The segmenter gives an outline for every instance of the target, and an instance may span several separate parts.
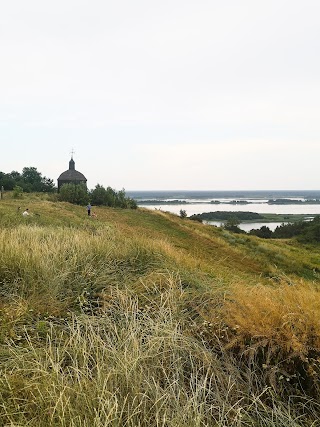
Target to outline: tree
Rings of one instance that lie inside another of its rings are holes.
[[[95,188],[90,195],[91,201],[93,205],[102,205],[111,207],[115,207],[136,209],[137,205],[134,199],[126,197],[125,191],[123,188],[121,191],[117,192],[110,187],[104,188],[101,184],[97,184]]]
[[[33,167],[24,167],[22,171],[22,178],[26,181],[24,182],[28,182],[32,183],[41,182],[41,173],[37,171],[37,168]]]
[[[14,171],[10,172],[9,174],[7,174],[9,178],[11,178],[15,180],[16,181],[21,180],[22,178],[21,174],[20,173],[16,171]]]
[[[237,217],[233,216],[234,217],[231,217],[224,223],[223,228],[228,231],[239,234],[246,234],[244,230],[241,230],[239,226],[240,224],[240,222]]]
[[[304,221],[299,221],[299,222],[284,224],[284,223],[279,226],[277,226],[273,233],[273,237],[276,238],[290,238],[298,235],[302,233],[306,223],[302,222]]]
[[[187,213],[186,210],[181,209],[179,214],[180,218],[185,219],[187,217]]]
[[[82,184],[75,184],[69,183],[71,184],[64,184],[61,188],[59,194],[59,200],[75,204],[84,205],[86,205],[89,201],[89,196],[86,185]]]
[[[300,235],[298,236],[298,240],[304,243],[319,243],[320,241],[320,216],[316,216],[312,221],[308,222],[304,222],[304,228]]]
[[[259,229],[254,229],[250,230],[249,234],[252,235],[254,235],[258,237],[267,239],[271,238],[273,233],[270,228],[266,226],[263,226]]]
[[[132,209],[137,209],[138,207],[137,202],[132,198],[127,197],[126,200],[127,206],[125,207]]]
[[[42,189],[41,191],[45,192],[49,192],[51,193],[56,191],[56,187],[53,180],[49,178],[45,177],[43,177],[42,180]]]
[[[118,192],[118,193],[113,190],[112,191],[114,192],[115,196],[115,207],[126,208],[136,209],[137,207],[137,205],[134,199],[127,197],[126,196],[125,189],[123,189]]]
[[[116,206],[121,208],[125,208],[127,207],[125,191],[124,188],[117,193],[116,194]]]
[[[37,171],[37,168],[33,167],[24,167],[22,171],[22,178],[23,180],[26,185],[26,191],[41,191],[41,184],[42,178],[41,173]]]
[[[94,205],[107,205],[108,199],[108,195],[107,191],[102,185],[98,184],[97,184],[94,190],[93,189],[90,196],[91,200],[91,203]]]
[[[106,190],[107,194],[107,199],[106,206],[114,207],[116,206],[116,202],[117,194],[115,190],[113,190],[109,185]]]
[[[15,182],[14,178],[10,177],[9,174],[6,174],[2,172],[0,172],[0,184],[1,188],[3,186],[5,190],[9,190],[7,191],[13,190],[14,186],[15,186]]]
[[[53,180],[46,177],[43,177],[41,173],[34,167],[24,167],[22,173],[23,186],[25,190],[30,192],[34,191],[41,192],[52,192],[55,190],[55,186]]]

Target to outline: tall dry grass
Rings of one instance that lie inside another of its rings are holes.
[[[309,396],[318,399],[320,379],[320,310],[319,285],[301,281],[289,284],[284,282],[271,286],[258,285],[253,287],[240,284],[229,289],[220,303],[220,307],[216,309],[211,305],[207,313],[202,313],[206,320],[203,333],[209,343],[214,343],[218,335],[223,343],[223,350],[235,355],[243,369],[254,367],[259,375],[261,384],[272,387],[274,391],[283,397],[287,398],[291,395]]]
[[[151,239],[143,235],[125,235],[117,225],[108,225],[85,223],[83,229],[78,229],[32,225],[23,225],[13,228],[4,228],[0,230],[0,295],[7,300],[15,300],[24,299],[28,301],[28,308],[40,314],[59,315],[69,308],[73,309],[99,297],[99,293],[115,286],[122,287],[126,286],[145,293],[147,278],[151,277],[151,286],[157,276],[161,281],[161,274],[174,270],[180,276],[185,286],[192,291],[202,289],[203,292],[210,290],[221,290],[227,275],[216,272],[214,267],[204,259],[195,257],[185,251],[179,250],[167,239]],[[140,285],[142,278],[144,282],[142,288]]]
[[[115,229],[107,228],[90,231],[59,228],[22,226],[16,229],[0,229],[0,270],[2,285],[1,291],[4,296],[13,294],[26,295],[42,293],[56,297],[62,294],[68,294],[73,288],[77,293],[86,287],[103,287],[123,281],[128,277],[141,275],[149,269],[155,268],[158,262],[156,254],[131,239],[120,236]]]
[[[225,310],[225,318],[230,327],[237,329],[240,335],[269,340],[282,347],[285,351],[307,355],[310,350],[320,351],[320,286],[312,285],[301,281],[290,285],[284,283],[271,287],[262,286],[250,287],[238,286],[233,288],[230,296],[224,306]]]
[[[257,392],[248,389],[246,380],[232,358],[209,349],[200,341],[188,333],[188,318],[182,314],[177,318],[177,304],[184,294],[179,282],[168,276],[166,289],[162,289],[158,306],[151,309],[140,307],[138,298],[129,291],[115,289],[108,302],[98,316],[84,314],[72,317],[67,321],[50,325],[45,337],[31,337],[26,332],[20,344],[10,343],[2,357],[2,375],[0,381],[0,424],[8,426],[123,426],[140,427],[167,426],[183,427],[188,426],[254,426],[258,425],[297,426],[309,425],[290,406],[277,401],[270,387]]]

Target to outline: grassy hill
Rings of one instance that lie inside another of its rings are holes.
[[[88,218],[83,207],[46,200],[46,196],[31,196],[22,200],[6,199],[0,201],[0,397],[0,426],[177,426],[320,426],[319,397],[320,317],[319,283],[320,273],[320,246],[304,246],[294,241],[262,240],[253,236],[236,235],[161,211],[96,208],[97,218]],[[32,215],[24,219],[21,213],[26,206]]]

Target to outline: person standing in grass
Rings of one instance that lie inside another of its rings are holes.
[[[91,207],[92,207],[90,203],[89,203],[86,208],[87,208],[88,217],[89,216],[91,216]]]

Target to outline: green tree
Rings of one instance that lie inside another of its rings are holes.
[[[137,208],[137,204],[133,199],[126,197],[125,190],[123,189],[118,192],[110,187],[104,188],[101,184],[97,184],[94,190],[93,189],[90,195],[90,198],[93,205],[102,205],[111,207],[130,208],[134,209]]]
[[[91,202],[94,205],[107,205],[108,201],[108,195],[107,191],[102,185],[98,184],[97,184],[94,190],[93,189],[90,196]]]
[[[298,236],[298,240],[304,243],[319,243],[320,241],[320,216],[316,216],[312,221],[308,222],[304,222],[304,229],[300,232],[302,233]]]
[[[112,207],[116,207],[116,203],[117,195],[116,191],[109,186],[108,186],[106,190],[107,194],[107,200],[106,205]]]
[[[51,193],[56,191],[56,187],[53,180],[49,178],[46,177],[42,177],[42,183],[41,181],[42,187],[41,191],[46,192],[47,192]]]
[[[133,209],[137,209],[138,206],[135,200],[131,198],[128,197],[126,198],[127,208]]]
[[[10,172],[9,174],[7,174],[9,178],[11,178],[16,181],[21,180],[22,178],[21,174],[20,173],[16,171],[14,171]]]
[[[115,207],[126,208],[136,209],[137,207],[135,200],[128,197],[126,197],[125,189],[123,189],[118,192],[118,193],[113,190],[113,191],[115,195]]]
[[[186,210],[181,209],[179,214],[180,218],[185,219],[187,217],[187,213]]]
[[[125,190],[123,189],[116,194],[116,201],[117,207],[124,208],[126,208],[126,199]]]
[[[263,226],[259,229],[254,229],[250,230],[249,234],[252,235],[254,235],[258,237],[267,239],[271,238],[273,233],[270,229],[270,228],[266,226]]]
[[[64,184],[61,188],[59,194],[59,200],[75,204],[84,205],[86,205],[89,201],[89,196],[88,191],[86,185],[82,184],[75,184],[69,183],[71,184]]]
[[[34,167],[24,167],[22,173],[23,186],[26,191],[33,192],[31,191],[40,192],[51,192],[55,191],[55,188],[53,180],[46,177],[43,177],[41,173]]]
[[[21,174],[20,176],[19,172],[13,171],[12,172],[7,174],[3,172],[0,172],[0,186],[3,186],[5,190],[9,191],[13,189],[17,184],[20,179],[21,181]]]
[[[245,234],[245,231],[240,229],[239,224],[240,226],[240,222],[236,216],[232,216],[234,217],[231,217],[224,223],[223,228],[228,231],[239,234]]]
[[[42,173],[38,172],[37,168],[33,167],[24,167],[22,171],[22,178],[27,182],[33,183],[37,182],[41,182],[41,174]]]
[[[26,192],[55,192],[56,188],[53,180],[47,177],[43,177],[41,173],[37,171],[36,167],[24,167],[21,175],[18,171],[13,171],[7,174],[3,172],[0,172],[0,186],[3,186],[5,190],[13,190],[15,186],[19,186]]]
[[[41,191],[41,184],[42,178],[41,173],[37,171],[37,168],[33,167],[24,167],[22,171],[22,178],[25,184],[25,189],[30,192],[33,191]]]

